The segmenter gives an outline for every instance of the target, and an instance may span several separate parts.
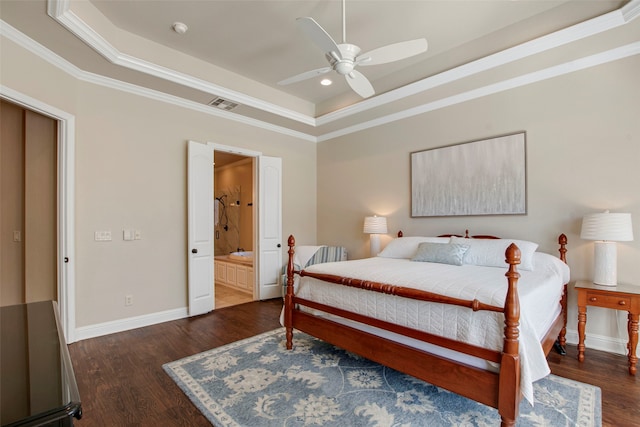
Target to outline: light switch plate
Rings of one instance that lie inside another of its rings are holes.
[[[110,230],[105,230],[107,231],[95,231],[94,236],[94,240],[97,241],[111,241],[112,239]]]

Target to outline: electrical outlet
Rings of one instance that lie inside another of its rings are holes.
[[[125,298],[125,306],[132,306],[133,304],[133,296],[131,295],[126,295]]]

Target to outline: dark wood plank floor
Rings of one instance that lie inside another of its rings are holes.
[[[194,318],[180,320],[82,341],[69,345],[82,401],[84,417],[75,424],[80,427],[97,426],[211,426],[208,422],[162,369],[162,364],[279,327],[280,299],[262,302],[253,302],[233,307],[219,309],[212,313]],[[603,399],[603,426],[640,426],[640,385],[636,377],[629,376],[627,372],[626,357],[588,349],[584,363],[577,362],[575,346],[569,346],[567,356],[562,357],[554,353],[548,357],[554,374],[601,387]]]

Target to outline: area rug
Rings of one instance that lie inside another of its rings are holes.
[[[215,427],[242,426],[375,426],[382,427],[431,426],[500,426],[500,418],[496,410],[365,359],[299,332],[294,333],[294,350],[285,349],[285,334],[282,328],[162,365],[164,369]],[[535,407],[525,401],[521,403],[517,426],[573,426],[592,427],[601,425],[601,394],[597,387],[551,375],[534,383]]]

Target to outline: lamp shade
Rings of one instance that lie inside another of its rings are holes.
[[[583,218],[580,238],[588,240],[619,241],[633,241],[633,233],[630,213],[612,213],[606,211],[602,213],[587,214]]]
[[[365,217],[364,224],[363,232],[370,234],[387,234],[387,224],[386,217],[371,216],[369,217]]]

